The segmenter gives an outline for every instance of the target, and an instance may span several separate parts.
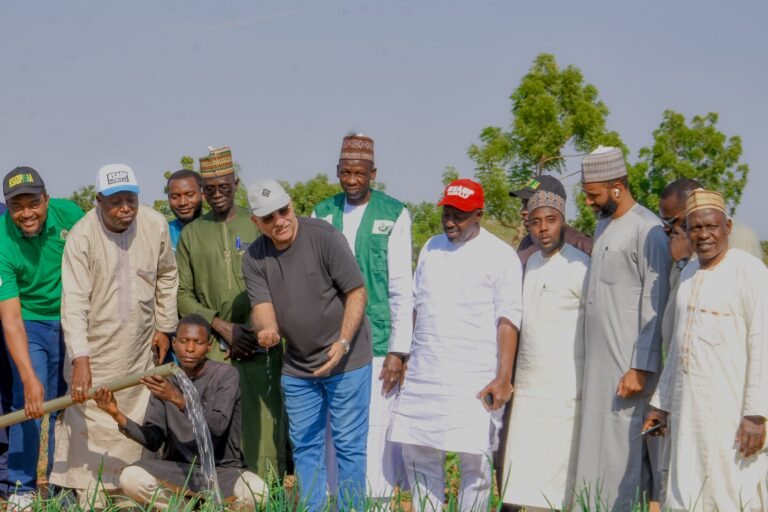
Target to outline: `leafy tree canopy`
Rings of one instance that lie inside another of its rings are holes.
[[[660,126],[653,133],[654,141],[652,147],[643,147],[639,152],[639,161],[630,169],[630,185],[636,200],[653,211],[657,211],[660,194],[668,183],[681,178],[697,179],[706,189],[721,191],[732,216],[740,202],[749,171],[748,164],[738,162],[743,151],[740,136],[728,136],[717,129],[718,114],[711,112],[704,116],[694,116],[689,125],[682,114],[666,109]]]
[[[74,202],[85,212],[87,212],[94,208],[96,204],[97,193],[94,185],[86,185],[88,186],[83,186],[73,192],[69,199]]]

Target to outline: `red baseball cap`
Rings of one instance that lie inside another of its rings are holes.
[[[445,188],[444,195],[438,206],[450,205],[462,211],[468,212],[484,207],[484,194],[481,184],[468,179],[458,179],[453,181]]]

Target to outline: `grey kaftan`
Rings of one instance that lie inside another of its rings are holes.
[[[637,439],[661,368],[661,318],[667,298],[671,263],[665,234],[657,217],[643,206],[635,205],[620,218],[598,222],[590,267],[585,308],[585,361],[582,406],[582,419],[576,485],[576,494],[589,485],[592,501],[598,487],[600,498],[609,510],[625,511],[630,509],[630,503],[644,491],[649,492],[653,483],[645,438]],[[631,368],[649,372],[643,392],[628,399],[620,398],[616,393],[620,379]]]

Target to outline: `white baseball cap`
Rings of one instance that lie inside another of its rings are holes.
[[[119,192],[128,192],[139,193],[139,187],[133,172],[131,168],[124,164],[110,164],[104,166],[99,170],[97,178],[97,192],[105,196],[109,196]]]
[[[248,188],[248,199],[251,210],[256,217],[264,217],[288,205],[291,199],[282,186],[277,181],[269,179],[257,182],[252,185]]]

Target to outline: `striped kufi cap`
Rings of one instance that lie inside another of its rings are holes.
[[[204,157],[199,158],[201,178],[213,178],[230,174],[234,174],[234,169],[231,151],[230,147],[221,147],[217,148],[209,147],[209,155]]]
[[[726,213],[725,203],[722,194],[716,191],[712,191],[700,188],[691,192],[686,202],[686,216],[690,215],[693,212],[704,209],[715,209],[720,211]]]
[[[550,207],[558,210],[565,218],[565,198],[551,191],[539,190],[532,195],[528,201],[527,208],[530,215],[535,209],[542,207]]]
[[[600,146],[582,160],[582,183],[590,183],[605,182],[617,179],[627,175],[627,171],[623,153],[620,148]]]
[[[362,134],[352,134],[344,137],[342,145],[339,159],[358,160],[365,160],[374,162],[374,140]]]

